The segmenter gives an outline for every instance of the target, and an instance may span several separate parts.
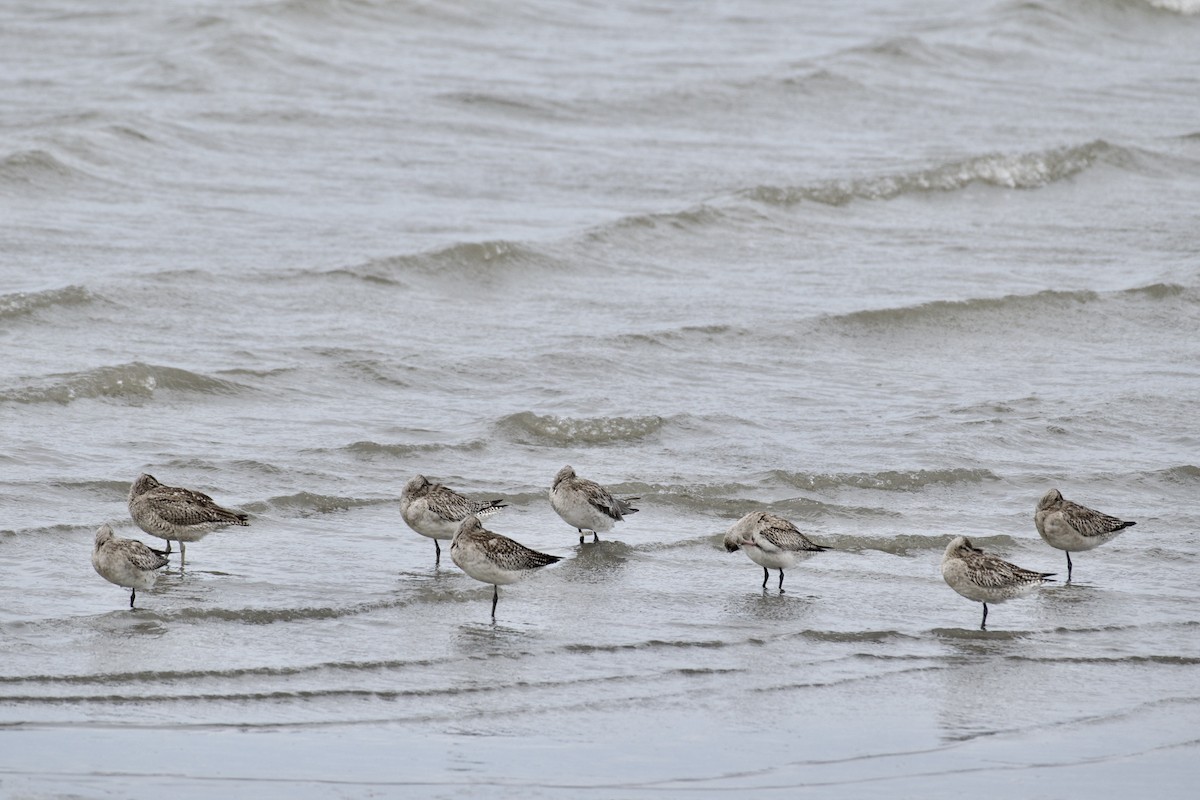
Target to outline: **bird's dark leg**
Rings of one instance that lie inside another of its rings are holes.
[[[434,537],[435,549],[435,566],[438,566],[440,563],[440,546],[437,539]]]
[[[779,591],[782,595],[785,591],[783,588],[784,570],[780,568],[779,587]]]
[[[167,544],[165,553],[168,555],[172,552],[171,544],[171,541],[172,540],[169,539],[165,540]]]
[[[136,592],[136,588],[131,586],[130,607],[133,610],[135,600]]]
[[[600,541],[598,535],[597,531],[592,531],[593,535],[593,542],[594,544]]]
[[[492,607],[492,617],[494,621],[496,608],[498,601],[498,586],[494,584],[494,591]]]
[[[579,543],[582,545],[585,541],[585,535],[582,529],[577,529],[579,534]]]
[[[1068,565],[1068,577],[1067,582],[1070,583],[1071,581],[1071,574],[1073,566],[1071,560],[1069,551],[1065,551]]]
[[[768,569],[764,566],[764,578],[762,586],[763,590],[767,588],[767,583],[769,578],[769,574]]]
[[[983,615],[980,630],[986,630],[986,622],[988,611],[987,604],[983,602]]]
[[[180,571],[182,572],[184,567],[186,556],[186,549],[184,541],[180,541]]]

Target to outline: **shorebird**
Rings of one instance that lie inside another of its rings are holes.
[[[514,583],[526,577],[534,570],[560,561],[561,557],[535,551],[507,537],[483,528],[477,516],[467,515],[460,525],[453,539],[450,550],[452,561],[471,577],[479,581],[493,585],[492,619],[494,619],[498,598],[498,585]]]
[[[1027,595],[1050,579],[1055,573],[1041,573],[1024,569],[973,546],[966,537],[958,536],[949,543],[945,550],[941,566],[943,577],[947,584],[964,598],[983,603],[983,616],[979,630],[985,630],[989,602],[996,604]]]
[[[830,549],[811,541],[789,521],[777,515],[757,510],[745,515],[730,528],[724,538],[724,546],[729,553],[741,549],[755,563],[764,568],[763,590],[767,588],[769,569],[779,569],[779,592],[783,593],[784,568],[791,568],[800,560],[814,553]]]
[[[440,563],[440,546],[437,539],[452,540],[463,519],[472,514],[481,517],[489,516],[507,506],[502,500],[482,501],[473,501],[441,484],[431,483],[424,475],[417,475],[408,481],[403,489],[400,501],[401,516],[410,528],[421,535],[432,538],[435,544],[435,565]]]
[[[92,557],[92,565],[97,573],[111,583],[131,589],[130,608],[134,608],[136,589],[150,590],[157,580],[157,570],[169,563],[165,553],[151,548],[137,540],[117,538],[109,524],[104,524],[96,532]]]
[[[557,514],[566,522],[577,529],[580,535],[580,544],[584,544],[585,530],[591,531],[594,543],[599,541],[598,532],[611,530],[615,522],[621,522],[625,516],[639,511],[629,504],[640,497],[616,498],[606,489],[593,481],[577,477],[571,466],[564,466],[555,476],[550,492],[551,505]]]
[[[128,506],[132,519],[145,532],[167,541],[167,555],[171,552],[170,541],[180,542],[180,566],[182,570],[186,556],[185,543],[198,541],[213,530],[230,525],[248,526],[248,515],[220,507],[208,495],[193,490],[163,485],[151,475],[143,473],[131,486],[128,497]]]
[[[1070,555],[1071,551],[1079,552],[1092,549],[1112,539],[1121,531],[1136,524],[1132,521],[1124,521],[1064,499],[1058,489],[1051,489],[1039,501],[1035,514],[1035,524],[1042,539],[1052,547],[1065,551],[1068,565],[1068,584],[1071,580],[1073,566]]]

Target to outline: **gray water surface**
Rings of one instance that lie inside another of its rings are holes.
[[[703,3],[251,1],[105,4],[22,1],[0,10],[0,629],[0,794],[12,797],[796,797],[1129,796],[1192,797],[1200,727],[1198,396],[1200,392],[1200,122],[1200,5],[1182,1]],[[211,533],[128,610],[128,593],[94,574],[88,559],[98,525],[158,545],[129,521],[124,494],[142,470],[250,513],[252,526]],[[1075,580],[990,610],[988,619],[941,581],[940,553],[955,534],[1030,569],[1065,574],[1065,557],[1037,537],[1033,507],[1052,485],[1074,500],[1139,524],[1099,549],[1074,555]],[[565,560],[501,592],[494,623],[490,587],[474,582],[401,521],[399,490],[417,472],[481,499],[509,500],[487,527]],[[828,550],[789,570],[782,595],[745,556],[720,547],[727,526],[758,507],[786,516]],[[555,516],[545,495],[563,464],[640,501],[640,510],[593,546]]]

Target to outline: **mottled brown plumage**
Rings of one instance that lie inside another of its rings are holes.
[[[1068,583],[1071,579],[1073,568],[1070,553],[1090,550],[1112,539],[1124,529],[1137,523],[1123,520],[1064,499],[1058,489],[1051,489],[1039,501],[1035,514],[1035,524],[1040,536],[1052,547],[1065,551],[1068,565]]]
[[[989,602],[997,604],[1026,595],[1050,579],[1054,573],[1042,573],[1022,568],[973,546],[966,537],[958,536],[949,543],[945,551],[941,567],[944,579],[948,585],[963,597],[983,603],[983,616],[980,629],[985,630]]]
[[[507,506],[502,500],[474,501],[441,484],[430,482],[424,475],[417,475],[407,482],[401,494],[400,507],[402,518],[416,533],[435,539],[435,563],[440,561],[440,548],[437,539],[452,539],[463,519],[472,514],[481,517],[489,516]]]
[[[624,516],[639,511],[630,504],[640,497],[617,498],[596,482],[578,477],[570,465],[560,468],[553,481],[549,496],[552,507],[560,517],[579,532],[582,545],[585,530],[592,532],[594,542],[599,541],[598,532],[610,530],[616,522],[623,521]]]
[[[812,541],[800,531],[787,519],[766,511],[755,511],[744,515],[729,529],[724,538],[724,546],[729,553],[741,549],[753,561],[764,568],[763,588],[766,588],[770,568],[779,569],[779,591],[783,593],[784,569],[791,567],[806,556],[829,549]]]
[[[213,530],[231,525],[248,526],[248,515],[219,506],[207,494],[189,489],[163,485],[152,476],[144,473],[132,484],[128,497],[128,507],[134,522],[144,531],[168,542],[168,554],[171,540],[180,542],[182,568],[186,556],[185,543],[197,541]]]
[[[561,557],[543,553],[527,547],[507,537],[490,531],[483,527],[476,516],[470,514],[461,524],[451,544],[451,557],[455,564],[474,579],[494,585],[492,612],[493,618],[498,600],[498,585],[514,583],[537,569],[560,561]]]
[[[96,572],[111,583],[131,589],[130,608],[134,607],[137,588],[152,589],[157,577],[156,571],[168,563],[165,553],[155,550],[136,540],[117,538],[110,525],[104,524],[97,530],[92,557],[92,564]]]

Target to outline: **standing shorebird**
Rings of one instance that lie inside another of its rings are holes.
[[[471,514],[481,517],[490,516],[506,506],[502,500],[482,501],[473,501],[441,484],[431,483],[424,475],[417,475],[408,481],[403,489],[400,501],[400,510],[402,518],[415,532],[433,539],[435,544],[435,565],[440,563],[440,550],[439,539],[449,540],[453,538],[463,520]]]
[[[150,590],[157,580],[157,570],[169,563],[165,553],[151,548],[137,540],[117,538],[109,524],[104,524],[97,531],[91,560],[95,570],[101,577],[114,584],[131,589],[130,608],[134,608],[136,589]]]
[[[184,566],[186,555],[185,543],[198,541],[213,530],[230,525],[248,526],[248,515],[220,507],[208,495],[190,489],[166,486],[144,472],[132,485],[128,497],[128,507],[134,522],[145,532],[167,541],[167,554],[171,552],[170,541],[180,542],[180,569]]]
[[[492,619],[494,619],[498,598],[498,585],[514,583],[524,578],[537,569],[560,561],[561,557],[535,551],[509,538],[485,529],[475,515],[468,515],[461,523],[453,539],[450,550],[452,561],[471,577],[479,581],[493,585]]]
[[[585,531],[591,531],[594,543],[599,541],[598,532],[610,530],[616,522],[623,521],[624,516],[639,511],[629,504],[640,497],[616,498],[606,489],[593,481],[577,477],[571,466],[564,466],[555,476],[550,492],[551,505],[557,514],[566,522],[577,529],[580,535],[580,544],[584,543]]]
[[[944,553],[941,568],[944,579],[948,585],[963,597],[983,603],[983,616],[979,630],[985,630],[989,603],[999,604],[1008,600],[1025,596],[1052,578],[1053,573],[1041,573],[1024,569],[973,546],[966,537],[958,536],[949,543]]]
[[[1042,539],[1052,547],[1065,551],[1068,565],[1068,584],[1071,580],[1073,566],[1070,555],[1071,551],[1079,552],[1092,549],[1112,539],[1121,531],[1136,524],[1132,521],[1124,521],[1064,499],[1058,489],[1051,489],[1039,501],[1035,515],[1035,524]]]
[[[757,510],[745,515],[730,528],[724,538],[724,546],[729,553],[741,549],[755,563],[764,568],[763,590],[767,588],[769,569],[779,569],[779,592],[783,593],[784,568],[790,568],[803,558],[828,549],[811,541],[789,521],[777,515]]]

